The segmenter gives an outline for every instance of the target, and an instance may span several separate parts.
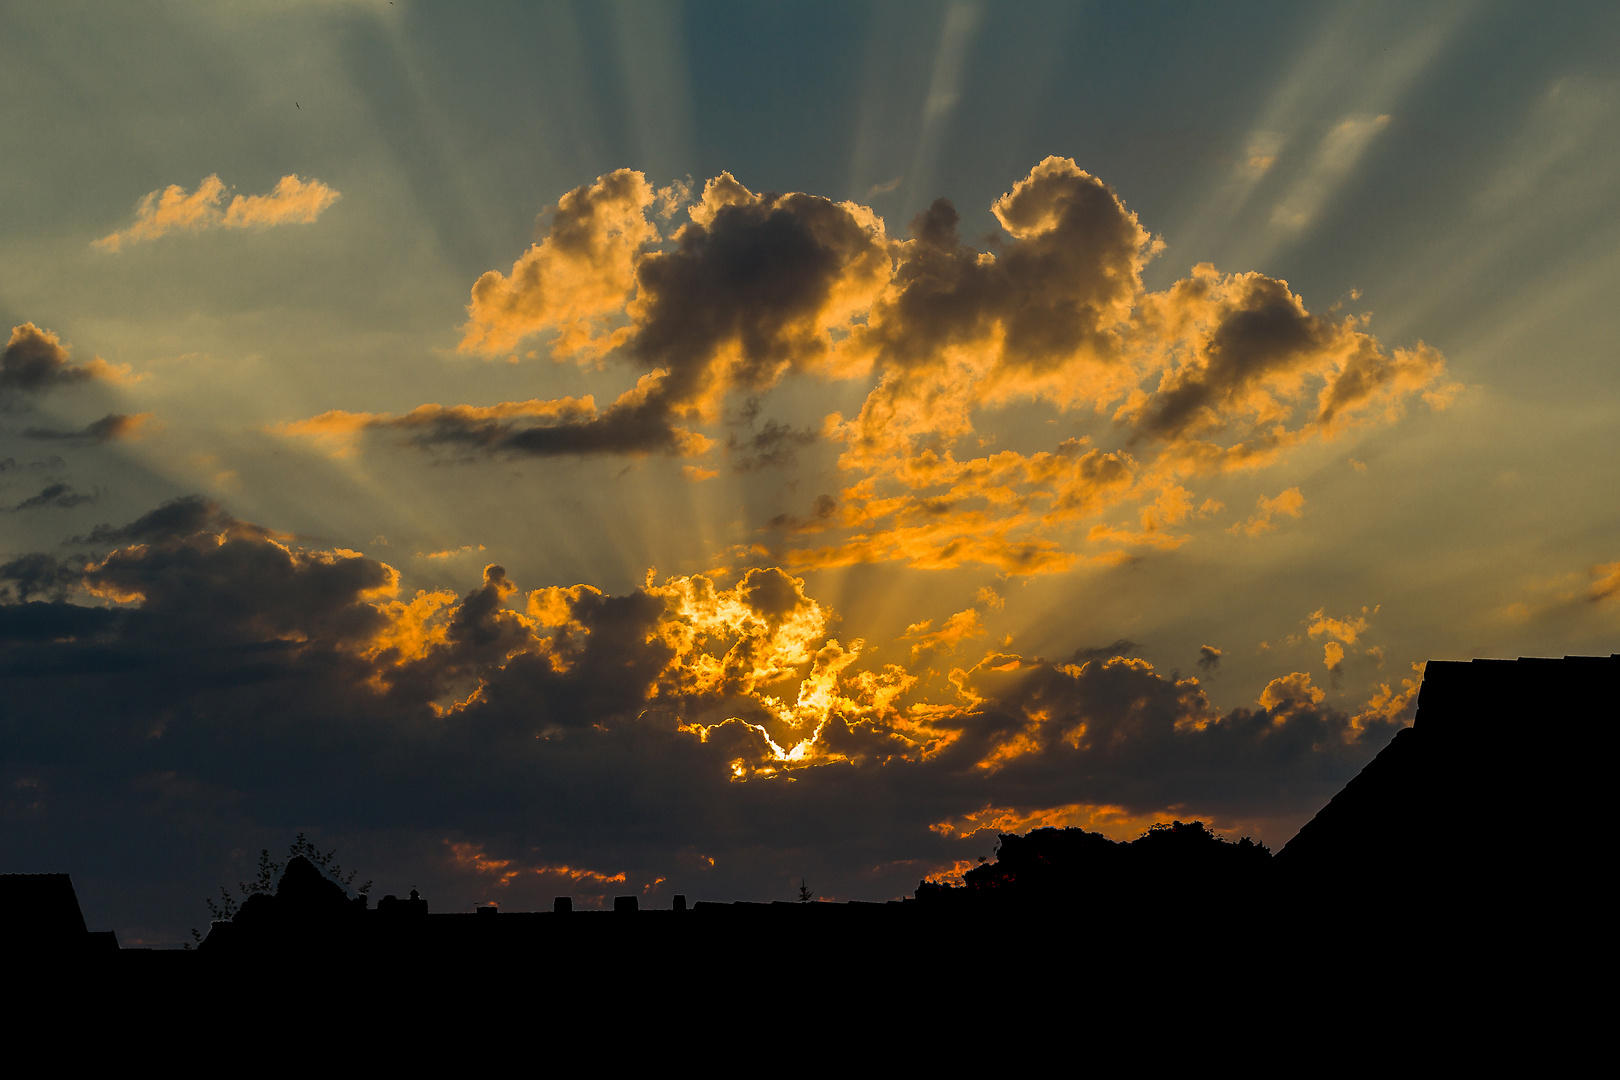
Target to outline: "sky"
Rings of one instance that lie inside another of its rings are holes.
[[[302,833],[388,894],[419,888],[436,910],[547,908],[553,896],[697,900],[892,899],[992,856],[998,832],[1076,825],[1123,839],[1175,817],[1279,847],[1407,723],[1427,659],[1615,653],[1620,632],[1620,84],[1620,10],[1601,4],[580,4],[249,3],[7,6],[0,13],[0,334],[0,871],[72,873],[89,923],[131,944],[176,947],[208,918],[202,901]],[[1524,717],[1522,738],[1545,738],[1556,716]],[[1546,814],[1504,794],[1495,815]]]

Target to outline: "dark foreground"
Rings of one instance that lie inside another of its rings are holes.
[[[101,1002],[133,1014],[221,1008],[381,1018],[488,1012],[562,1025],[607,1055],[650,1026],[748,1042],[855,1026],[905,1039],[921,1023],[943,1038],[985,1038],[984,1017],[1045,1017],[1077,1031],[1086,1018],[1161,1016],[1165,1029],[1292,1018],[1296,1033],[1381,1029],[1385,1018],[1425,1008],[1472,1048],[1537,1032],[1576,1030],[1600,1001],[1575,988],[1610,954],[1605,874],[1613,847],[1597,823],[1620,687],[1620,657],[1429,664],[1414,726],[1402,732],[1274,858],[1258,846],[1223,843],[1196,824],[1159,830],[1158,841],[1123,846],[1073,829],[1004,837],[996,859],[955,888],[921,885],[916,898],[888,903],[695,904],[688,910],[429,913],[427,903],[389,898],[373,909],[301,858],[291,861],[275,892],[252,897],[193,953],[128,950],[84,927],[65,875],[8,876],[6,896],[56,897],[53,918],[35,919],[42,932],[8,957],[10,975],[56,1001]],[[1544,1051],[1554,1061],[1568,1042],[1552,1041]]]

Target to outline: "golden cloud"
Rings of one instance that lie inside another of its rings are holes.
[[[94,242],[94,246],[116,254],[125,244],[154,239],[174,231],[198,231],[217,228],[264,228],[278,225],[313,223],[341,194],[319,180],[304,180],[294,175],[283,176],[269,195],[235,196],[226,207],[220,207],[228,188],[216,174],[203,179],[190,194],[177,184],[148,194],[139,201],[135,223]]]
[[[1376,605],[1371,608],[1363,607],[1359,615],[1349,615],[1341,619],[1327,616],[1324,609],[1319,609],[1311,614],[1309,618],[1308,635],[1312,638],[1327,636],[1335,639],[1347,645],[1354,645],[1362,634],[1367,630],[1370,616],[1377,613],[1382,605]]]
[[[1294,448],[1399,417],[1413,397],[1441,409],[1460,388],[1446,382],[1444,356],[1424,342],[1390,349],[1367,332],[1365,318],[1314,315],[1286,282],[1257,272],[1229,274],[1203,263],[1162,291],[1147,291],[1141,272],[1163,248],[1112,188],[1067,158],[1047,157],[991,204],[1004,236],[985,251],[963,243],[952,203],[940,198],[897,239],[868,207],[803,194],[756,194],[727,172],[708,180],[694,203],[687,188],[656,190],[639,171],[620,169],[561,197],[540,239],[505,272],[488,271],[473,286],[461,348],[479,353],[511,352],[533,338],[558,359],[627,364],[638,373],[638,386],[599,414],[585,397],[574,414],[509,424],[474,406],[425,406],[404,417],[328,414],[279,429],[308,435],[387,425],[410,430],[413,445],[458,448],[466,454],[701,454],[722,441],[697,428],[728,421],[735,429],[723,440],[737,470],[792,467],[796,447],[833,442],[847,483],[840,495],[818,494],[810,513],[781,515],[770,524],[784,539],[773,551],[789,567],[823,567],[882,560],[940,569],[975,561],[1009,574],[1043,573],[1096,561],[1123,562],[1130,547],[1175,548],[1195,534],[1173,530],[1220,512],[1220,504],[1185,487],[1193,478],[1272,465]],[[821,380],[868,380],[859,411],[828,416],[818,432],[770,421],[753,431],[758,405],[789,372]],[[1016,449],[992,449],[1010,411],[1033,407],[1093,425],[1095,432]],[[1288,487],[1231,531],[1256,536],[1304,506],[1298,487]],[[666,237],[655,224],[683,205],[690,220]],[[1121,504],[1132,507],[1137,527],[1096,520]],[[690,465],[684,475],[699,483],[719,470]],[[729,415],[724,403],[741,396],[746,406]]]
[[[1299,489],[1295,487],[1284,490],[1274,497],[1261,496],[1256,503],[1257,511],[1245,522],[1233,525],[1228,531],[1236,535],[1256,536],[1275,529],[1274,517],[1281,515],[1299,519],[1306,500]]]
[[[1594,566],[1591,571],[1591,576],[1595,579],[1588,590],[1588,597],[1594,601],[1603,601],[1620,597],[1620,561]]]

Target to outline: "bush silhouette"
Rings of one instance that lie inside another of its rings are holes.
[[[1051,903],[1085,899],[1104,892],[1155,891],[1173,884],[1213,884],[1258,878],[1269,862],[1270,850],[1246,837],[1236,843],[1217,836],[1203,821],[1178,821],[1157,823],[1132,842],[1121,842],[1078,828],[1041,828],[1022,835],[1000,833],[994,862],[984,862],[966,873],[960,886],[937,882],[921,881],[915,894],[917,900],[933,903],[982,902]]]
[[[322,852],[300,831],[289,845],[287,860],[281,863],[271,859],[268,849],[261,849],[256,876],[252,882],[239,882],[240,903],[231,893],[226,885],[220,885],[220,901],[205,898],[212,922],[235,922],[255,898],[276,896],[289,877],[294,877],[294,894],[303,895],[310,893],[308,882],[310,871],[317,878],[330,881],[345,899],[357,872],[351,871],[345,876],[336,858],[336,849]],[[368,880],[357,889],[358,896],[365,897],[373,883]],[[194,927],[190,932],[194,942],[199,946],[205,937]],[[292,872],[295,864],[300,864],[297,874]],[[183,947],[190,950],[193,944],[187,943]],[[283,875],[284,866],[289,873]]]

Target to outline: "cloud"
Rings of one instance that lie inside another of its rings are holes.
[[[94,501],[100,496],[75,491],[70,485],[64,482],[55,482],[46,486],[37,494],[24,499],[11,509],[15,511],[38,509],[47,507],[70,508]]]
[[[28,322],[13,328],[4,350],[0,352],[0,395],[10,392],[39,394],[56,387],[97,379],[118,383],[128,375],[128,366],[113,366],[98,357],[83,365],[70,362],[70,350],[62,345],[57,334]]]
[[[581,888],[619,877],[633,889],[665,877],[683,891],[753,897],[777,871],[818,874],[842,892],[889,895],[915,885],[917,861],[950,866],[987,812],[1024,817],[1076,806],[1124,821],[1175,807],[1216,821],[1308,815],[1410,718],[1410,687],[1382,694],[1356,715],[1333,709],[1303,672],[1273,680],[1253,705],[1217,710],[1196,680],[1162,675],[1120,643],[1064,665],[1004,652],[952,670],[942,693],[896,662],[868,662],[865,643],[833,636],[837,615],[781,567],[751,567],[729,585],[708,575],[674,576],[616,596],[582,583],[522,589],[494,564],[471,590],[404,593],[394,569],[357,551],[311,548],[194,495],[78,539],[85,556],[24,555],[0,567],[14,603],[0,605],[0,676],[9,773],[37,778],[45,794],[37,821],[8,819],[8,830],[44,829],[99,866],[133,835],[112,822],[137,823],[141,841],[178,884],[159,919],[184,919],[198,888],[197,844],[221,849],[315,812],[328,832],[357,838],[388,863],[373,876],[435,883],[443,895],[500,886],[513,903],[539,906],[577,870]],[[975,608],[946,620],[959,648],[976,635]]]
[[[90,442],[98,443],[138,438],[143,428],[152,418],[153,413],[125,414],[111,413],[76,430],[64,430],[40,428],[27,428],[23,432],[24,437],[39,440]]]
[[[678,425],[683,419],[714,420],[729,391],[766,391],[792,367],[812,369],[827,362],[834,351],[833,330],[845,332],[890,272],[880,221],[863,208],[806,195],[754,195],[726,173],[706,183],[702,199],[688,210],[691,221],[675,233],[673,250],[641,250],[658,236],[645,215],[654,195],[641,173],[621,170],[564,196],[552,217],[548,234],[515,264],[510,275],[489,271],[475,285],[462,349],[477,352],[502,352],[531,335],[550,334],[553,356],[593,360],[614,349],[645,371],[634,388],[599,416],[513,430],[505,425],[464,419],[471,407],[425,406],[389,424],[420,427],[412,442],[457,444],[472,453],[571,454],[663,452],[684,455],[706,453],[710,440]]]
[[[548,331],[556,335],[553,350],[560,356],[599,355],[624,341],[626,333],[606,327],[622,311],[635,284],[636,263],[643,246],[659,238],[645,214],[656,196],[643,174],[624,168],[565,194],[551,213],[548,234],[515,262],[508,276],[492,270],[482,275],[473,288],[461,349],[496,353],[513,348],[526,337]]]
[[[54,600],[64,600],[78,584],[82,573],[82,562],[63,560],[41,553],[30,553],[0,564],[0,581],[12,583],[0,588],[0,601],[10,602],[13,595],[19,603],[25,603],[35,596],[42,596]]]
[[[707,452],[712,444],[705,437],[665,423],[666,417],[655,416],[648,422],[647,397],[662,375],[654,372],[599,414],[591,397],[507,402],[488,407],[423,405],[403,415],[332,410],[309,419],[281,424],[271,429],[276,434],[312,438],[338,457],[354,454],[359,436],[368,431],[397,430],[414,446],[458,451],[466,458],[493,455],[544,457],[608,452],[633,454],[662,453],[677,456],[696,456]]]
[[[209,175],[189,195],[179,184],[146,194],[138,203],[135,224],[93,242],[96,247],[116,254],[127,244],[153,239],[174,231],[199,231],[218,228],[264,228],[278,225],[312,223],[341,196],[338,192],[318,180],[303,180],[293,174],[282,177],[269,195],[236,196],[222,208],[227,188],[217,175]]]
[[[1283,515],[1298,519],[1301,515],[1303,506],[1306,500],[1297,487],[1284,490],[1274,497],[1261,496],[1256,502],[1257,512],[1245,522],[1231,526],[1228,531],[1236,535],[1256,536],[1274,530],[1276,516]]]
[[[1359,615],[1349,615],[1341,619],[1327,616],[1324,609],[1319,609],[1310,615],[1308,633],[1312,639],[1327,636],[1349,645],[1354,645],[1367,630],[1370,616],[1377,613],[1381,605],[1370,608],[1363,607]]]
[[[317,180],[303,181],[295,175],[283,176],[269,195],[248,196],[236,195],[226,209],[222,225],[227,228],[257,228],[285,224],[311,224],[340,197],[338,192]]]
[[[1213,646],[1204,645],[1199,648],[1200,657],[1197,664],[1201,670],[1212,671],[1218,669],[1223,653],[1221,649]]]
[[[1620,561],[1612,563],[1596,565],[1591,570],[1591,576],[1595,579],[1588,591],[1588,597],[1594,601],[1603,601],[1620,597]]]
[[[415,557],[433,560],[449,560],[465,554],[486,551],[485,546],[481,544],[475,545],[464,545],[458,548],[429,552],[417,552]]]
[[[1415,397],[1441,409],[1456,395],[1441,354],[1425,342],[1390,348],[1366,331],[1366,318],[1314,315],[1284,281],[1256,272],[1229,274],[1203,263],[1161,292],[1144,288],[1142,270],[1163,248],[1111,187],[1067,158],[1047,157],[991,203],[1002,233],[981,250],[962,241],[956,207],[939,198],[897,239],[869,208],[801,193],[756,195],[728,172],[709,180],[672,236],[658,231],[674,205],[634,170],[617,170],[564,195],[546,221],[544,235],[505,272],[488,271],[473,287],[461,349],[478,354],[512,353],[532,343],[559,360],[629,366],[638,385],[605,410],[531,418],[487,416],[485,406],[425,405],[408,415],[331,413],[279,429],[314,434],[389,426],[408,431],[411,445],[458,450],[465,459],[516,454],[701,454],[720,438],[702,431],[729,415],[750,424],[764,398],[787,376],[867,385],[858,411],[827,415],[818,431],[769,420],[761,430],[724,436],[737,470],[793,466],[794,449],[818,439],[834,444],[845,483],[832,508],[780,513],[767,527],[782,534],[773,553],[788,566],[808,568],[886,561],[942,570],[974,561],[1016,575],[1131,561],[1130,548],[1172,549],[1195,537],[1172,526],[1204,520],[1222,507],[1185,486],[1197,478],[1273,465],[1297,447],[1398,418]],[[1013,450],[995,448],[1000,413],[1034,406],[1095,430]],[[1296,515],[1304,499],[1290,487],[1235,531],[1263,533],[1280,513]],[[1097,520],[1122,504],[1134,508],[1140,528]],[[738,395],[749,404],[729,414],[724,403]]]
[[[1140,648],[1138,644],[1122,638],[1108,645],[1096,647],[1084,647],[1076,649],[1069,661],[1074,664],[1083,664],[1091,660],[1105,660],[1117,657],[1129,656]]]
[[[969,608],[948,617],[937,630],[932,629],[932,620],[927,620],[908,626],[901,640],[912,640],[911,653],[913,660],[932,653],[951,653],[964,642],[970,639],[985,636],[987,631],[983,625],[982,617],[977,609]]]
[[[818,433],[812,429],[800,430],[773,420],[767,420],[760,430],[746,439],[739,439],[734,435],[727,440],[727,451],[737,455],[733,468],[740,473],[766,468],[778,468],[796,463],[796,448],[810,445],[818,441]]]
[[[244,530],[247,535],[274,535],[267,531],[238,522],[224,511],[216,502],[199,495],[191,495],[171,500],[123,526],[98,525],[87,536],[74,538],[70,543],[102,546],[127,542],[142,543],[207,531],[214,535]]]

